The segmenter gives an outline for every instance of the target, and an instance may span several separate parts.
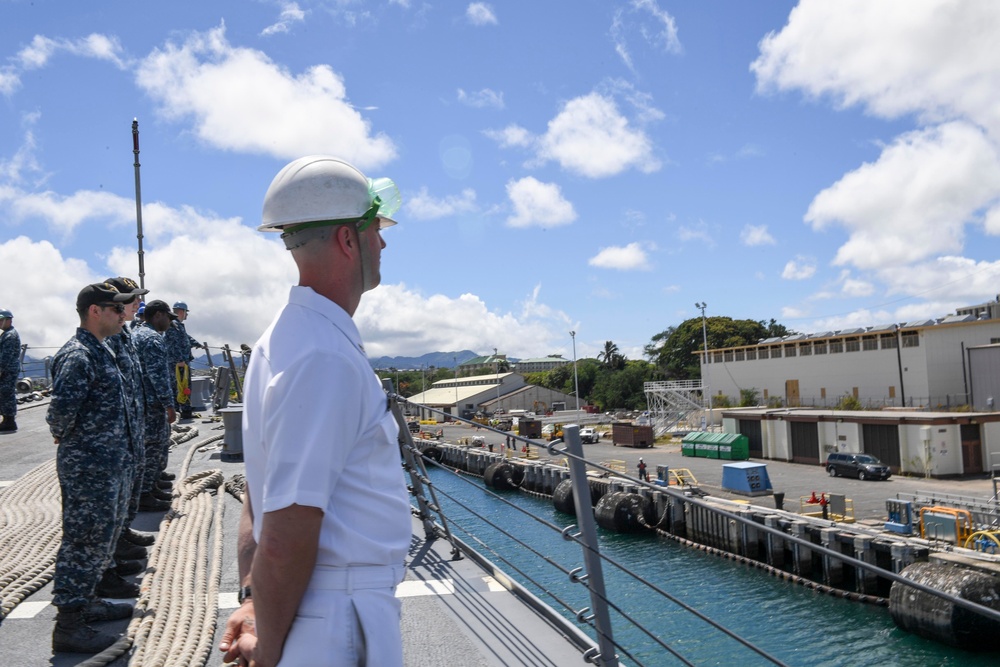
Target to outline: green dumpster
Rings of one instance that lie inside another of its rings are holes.
[[[749,456],[749,445],[748,438],[741,434],[706,432],[693,432],[684,436],[682,440],[682,455],[709,458],[731,460],[747,460]]]

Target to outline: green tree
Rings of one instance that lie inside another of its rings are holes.
[[[592,401],[603,410],[622,408],[633,410],[641,410],[647,407],[645,398],[644,383],[653,379],[656,373],[655,367],[647,361],[626,361],[622,370],[613,370],[606,368],[602,368],[596,379],[592,392]]]
[[[598,359],[602,361],[605,366],[609,368],[614,368],[616,357],[619,357],[619,347],[611,340],[605,342],[604,349],[601,353],[598,354]]]
[[[643,351],[665,379],[683,380],[700,378],[700,360],[697,353],[704,347],[701,316],[686,320],[676,327],[670,327],[654,336]],[[762,322],[753,320],[734,320],[728,317],[717,316],[706,318],[705,325],[709,349],[714,349],[752,345],[769,336],[769,331],[785,331],[784,327],[771,320],[770,326],[765,326]]]

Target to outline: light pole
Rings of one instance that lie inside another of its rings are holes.
[[[576,399],[576,410],[578,413],[580,408],[579,399],[578,377],[577,370],[577,365],[575,343],[575,331],[570,331],[573,347],[574,380],[574,388]]]
[[[456,419],[459,415],[458,394],[458,385],[457,381],[458,377],[458,372],[457,357],[453,356],[454,371],[455,387],[455,413]]]
[[[708,363],[707,327],[706,323],[705,310],[708,305],[704,302],[698,302],[694,305],[701,310],[703,323],[703,359],[701,367],[703,371],[703,385],[708,396],[709,418],[709,427],[711,427],[713,418],[712,398],[709,380]]]

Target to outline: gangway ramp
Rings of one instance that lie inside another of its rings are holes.
[[[704,387],[701,380],[686,380],[682,381],[656,381],[643,384],[655,436],[659,436],[665,434],[687,418],[691,413],[704,410]]]

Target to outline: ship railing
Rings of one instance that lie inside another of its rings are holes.
[[[558,571],[571,582],[584,586],[590,598],[590,606],[579,607],[555,593],[541,581],[534,569],[503,554],[475,529],[451,516],[444,531],[454,543],[466,548],[466,540],[474,546],[474,552],[468,555],[494,569],[493,560],[501,562],[505,580],[514,573],[546,598],[541,606],[549,608],[548,613],[536,606],[540,601],[534,594],[512,591],[564,629],[570,617],[597,636],[597,644],[579,645],[584,660],[605,667],[617,666],[619,654],[637,666],[645,664],[631,649],[615,640],[610,619],[611,611],[681,663],[688,665],[695,664],[635,618],[620,604],[615,602],[606,592],[603,564],[608,564],[665,599],[677,605],[776,665],[784,663],[632,571],[600,551],[585,468],[591,464],[584,458],[578,425],[571,425],[564,432],[564,439],[548,444],[548,452],[566,455],[574,485],[574,501],[578,506],[576,526],[560,527],[535,515],[500,495],[482,488],[481,484],[426,457],[414,457],[419,465],[432,465],[507,507],[524,515],[563,539],[580,545],[583,564],[563,564],[526,542],[499,523],[475,511],[456,494],[447,492],[432,482],[421,467],[418,476],[419,486],[443,497],[455,507],[515,544],[525,558],[529,554],[539,562]],[[433,500],[417,498],[419,516],[423,516],[425,503],[434,505],[433,510],[444,519],[444,513],[434,496]],[[497,433],[537,448],[539,443],[492,428]],[[420,449],[401,433],[405,458],[407,449],[416,454]],[[455,417],[429,406],[419,405],[420,410]],[[409,434],[398,408],[394,408],[402,430]],[[470,420],[457,418],[471,425],[487,428]],[[391,387],[391,381],[383,380],[384,387]],[[405,399],[390,395],[405,405]],[[454,537],[455,532],[463,533],[463,538]],[[568,627],[578,631],[570,622]],[[478,553],[487,552],[488,558]]]
[[[593,522],[587,473],[588,468],[619,478],[623,478],[621,471],[584,459],[582,445],[576,447],[573,442],[579,443],[579,425],[569,424],[564,427],[564,440],[557,440],[544,445],[551,456],[566,458],[574,486],[574,502],[587,511],[576,511],[580,525],[563,529],[534,515],[498,494],[483,489],[480,483],[425,457],[414,458],[450,474],[512,510],[522,513],[580,546],[585,565],[570,566],[559,563],[509,532],[504,527],[475,511],[455,495],[436,488],[449,501],[540,560],[586,588],[591,598],[591,607],[578,609],[552,593],[529,570],[501,554],[483,536],[450,518],[451,529],[465,533],[476,548],[489,551],[508,572],[515,572],[563,612],[597,635],[600,650],[585,652],[584,659],[603,666],[616,665],[619,653],[638,665],[644,664],[624,646],[615,640],[609,624],[600,621],[611,611],[684,664],[692,664],[611,599],[604,590],[604,578],[599,563],[606,563],[624,573],[652,592],[677,605],[771,662],[779,665],[784,663],[627,568],[600,552],[595,530],[592,535],[583,527]],[[628,477],[631,485],[665,494],[681,502],[695,505],[724,519],[775,537],[846,565],[940,598],[952,604],[994,621],[1000,621],[1000,611],[996,610],[880,568],[876,565],[786,532],[780,528],[758,523],[745,513],[725,509],[679,490]],[[462,418],[429,406],[411,403],[404,398],[390,395],[405,406],[490,430],[509,439],[537,448],[539,443]],[[424,472],[422,483],[432,490],[436,487]],[[411,445],[414,452],[420,451]]]

